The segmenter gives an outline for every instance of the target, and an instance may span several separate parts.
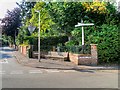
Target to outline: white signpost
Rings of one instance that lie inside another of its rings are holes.
[[[79,27],[82,26],[82,42],[82,46],[84,46],[84,28],[83,27],[86,26],[93,26],[95,24],[91,23],[83,23],[83,21],[82,19],[80,24],[79,22],[76,26],[75,24],[75,27]]]

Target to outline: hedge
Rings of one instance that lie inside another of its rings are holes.
[[[64,43],[68,41],[68,37],[66,36],[51,36],[47,37],[41,37],[40,40],[40,45],[43,46],[56,46],[60,43],[64,44]],[[24,42],[27,42],[28,44],[37,46],[38,44],[38,37],[28,36],[24,39]]]

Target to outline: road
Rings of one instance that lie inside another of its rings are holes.
[[[118,88],[118,73],[116,72],[107,72],[93,71],[95,70],[89,71],[84,71],[66,70],[61,70],[43,69],[35,68],[24,66],[23,66],[16,61],[16,59],[13,54],[14,51],[11,49],[7,47],[3,47],[3,49],[1,49],[0,66],[1,66],[0,75],[1,76],[0,80],[2,84],[2,88]]]

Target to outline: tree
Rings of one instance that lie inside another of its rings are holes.
[[[2,23],[5,23],[5,25],[3,25],[2,29],[3,27],[3,33],[8,36],[12,36],[10,37],[14,38],[14,44],[16,44],[15,41],[15,39],[18,33],[18,28],[20,25],[21,20],[20,19],[20,12],[21,12],[19,8],[15,8],[11,11],[8,10],[7,13],[6,17],[2,19]]]
[[[37,2],[28,2],[28,0],[22,0],[22,2],[21,3],[17,3],[17,4],[21,10],[20,16],[21,22],[21,26],[19,28],[19,33],[17,37],[17,43],[18,45],[23,43],[25,38],[27,37],[25,36],[29,36],[30,33],[29,32],[27,28],[27,25],[26,25],[29,20],[32,16],[32,11],[31,11],[34,6],[36,3]]]
[[[17,3],[17,4],[21,10],[21,14],[22,26],[24,26],[26,24],[27,20],[31,18],[32,17],[32,13],[31,9],[33,8],[36,3],[37,2],[28,2],[28,0],[22,0],[22,2],[21,3]]]
[[[119,26],[120,22],[119,19],[120,21],[120,14],[116,9],[116,7],[112,4],[108,2],[106,7],[108,12],[105,18],[107,24],[110,24]]]
[[[37,2],[33,9],[32,10],[32,18],[29,20],[28,25],[30,23],[37,27],[40,26],[38,25],[39,23],[39,16],[37,15],[39,15],[36,11],[36,10],[40,11],[40,24],[41,33],[43,33],[47,31],[47,30],[51,30],[51,27],[54,23],[51,18],[48,12],[47,8],[47,4],[44,2]]]
[[[81,17],[82,19],[85,15],[86,14],[85,9],[84,9],[82,4],[80,3],[82,2],[57,2],[53,3],[50,3],[49,6],[49,13],[53,20],[56,24],[58,28],[55,28],[58,30],[62,33],[66,33],[70,41],[71,35],[71,33],[70,33],[74,28],[77,23],[81,21]]]
[[[86,15],[92,20],[93,20],[93,21],[95,24],[100,26],[101,25],[105,22],[107,22],[105,20],[106,14],[107,16],[108,11],[106,7],[107,7],[107,3],[105,2],[83,2],[82,4],[84,7],[86,11]]]

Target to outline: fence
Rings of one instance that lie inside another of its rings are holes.
[[[90,54],[91,53],[90,49],[91,51],[90,46],[91,45],[77,46],[48,46],[44,45],[46,46],[40,46],[40,50],[43,51],[51,51],[64,52],[69,52],[79,54]],[[37,46],[33,46],[33,51],[37,51],[38,49],[38,47]]]
[[[63,52],[69,52],[79,54],[90,54],[91,50],[90,52],[91,48],[90,50],[90,45],[85,45],[83,46],[59,46],[57,49],[58,51]],[[61,50],[58,50],[59,49]]]

